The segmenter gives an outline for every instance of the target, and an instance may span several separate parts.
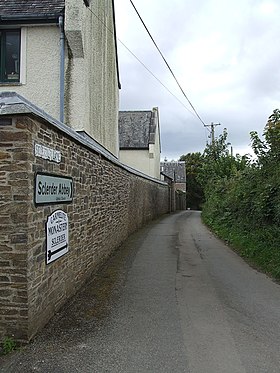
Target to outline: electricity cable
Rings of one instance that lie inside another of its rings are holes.
[[[135,54],[118,38],[117,39],[121,45],[122,44],[127,50],[143,67],[160,83],[176,100],[191,114],[195,116],[195,115],[171,90],[163,83],[161,81]],[[108,31],[113,34],[115,33],[106,25],[104,21],[97,16],[88,6],[87,8],[96,18],[99,22],[103,24]]]
[[[192,111],[188,109],[188,108],[174,93],[169,90],[169,88],[164,85],[161,81],[139,58],[119,39],[117,40],[132,54],[145,69],[161,84],[176,100],[182,104],[185,109],[193,115],[195,115]]]
[[[162,58],[166,65],[176,82],[182,93],[186,99],[193,110],[195,114],[200,121],[204,126],[206,126],[205,122],[202,119],[193,105],[190,100],[187,96],[180,84],[163,54],[157,45],[149,30],[143,20],[141,16],[135,6],[132,0],[129,0],[142,23],[152,41]]]

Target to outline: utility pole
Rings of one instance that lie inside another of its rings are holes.
[[[205,125],[205,127],[211,127],[211,130],[209,138],[210,136],[211,138],[211,144],[214,145],[215,137],[215,127],[222,124],[218,123],[213,123],[212,121],[210,125]]]

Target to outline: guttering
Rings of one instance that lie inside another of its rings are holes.
[[[136,147],[132,146],[122,146],[124,147],[120,147],[119,150],[143,150],[148,151],[149,149],[149,147],[148,146],[144,147],[143,145],[143,147],[135,146]]]
[[[28,15],[17,14],[13,15],[0,15],[0,21],[1,25],[17,25],[19,24],[24,25],[28,25],[49,24],[56,24],[59,16],[59,14],[44,14]]]
[[[65,46],[64,25],[64,20],[63,15],[59,17],[60,38],[60,122],[64,123],[64,106],[65,86],[65,58]]]

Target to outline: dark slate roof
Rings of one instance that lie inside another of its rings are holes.
[[[171,178],[176,182],[174,183],[185,183],[186,181],[186,175],[185,162],[178,162],[172,161],[174,162],[161,162],[161,172]]]
[[[65,0],[0,0],[0,16],[2,20],[13,19],[34,18],[41,17],[39,18],[53,17],[57,17],[64,12]]]
[[[119,139],[120,149],[149,149],[149,143],[154,143],[154,128],[152,119],[153,115],[152,111],[119,111]]]

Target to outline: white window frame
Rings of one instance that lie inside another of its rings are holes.
[[[27,55],[26,51],[27,47],[27,27],[22,27],[21,30],[21,46],[20,57],[21,55],[20,64],[20,80],[19,84],[26,84],[26,68],[27,64],[26,63]]]

